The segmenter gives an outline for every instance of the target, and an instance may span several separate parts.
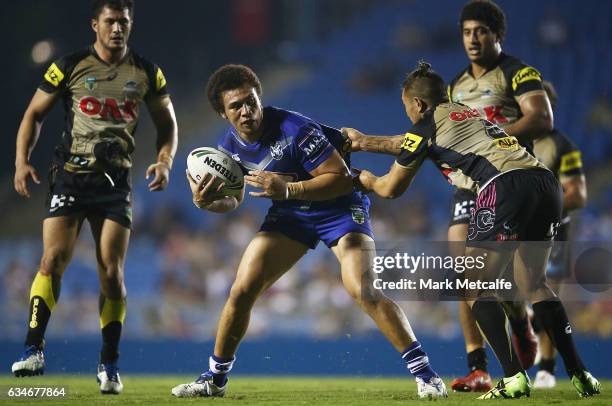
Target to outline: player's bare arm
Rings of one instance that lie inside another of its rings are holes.
[[[342,128],[341,131],[345,135],[351,140],[351,148],[354,153],[360,151],[378,153],[392,155],[399,155],[401,149],[401,145],[403,141],[404,135],[387,136],[377,135],[368,135],[364,134],[358,130],[351,128]]]
[[[374,191],[379,196],[386,199],[395,199],[405,192],[412,182],[425,156],[424,154],[420,159],[415,161],[408,166],[403,166],[394,161],[390,170],[386,175],[379,177],[366,170],[360,171],[359,180],[364,190]]]
[[[157,161],[149,166],[146,171],[146,176],[147,180],[151,175],[155,175],[148,186],[150,191],[160,191],[165,189],[169,182],[169,173],[172,167],[174,157],[176,152],[178,140],[178,132],[175,114],[172,103],[169,97],[162,97],[160,98],[153,98],[146,103],[157,132]]]
[[[585,207],[587,200],[587,190],[586,179],[584,175],[579,175],[577,176],[564,176],[560,177],[560,182],[563,188],[563,206],[565,210],[576,210]]]
[[[509,125],[504,128],[505,132],[515,137],[521,142],[527,142],[549,133],[553,128],[553,112],[549,100],[544,91],[536,91],[527,93],[520,97],[519,104],[523,116],[515,122]]]
[[[21,196],[30,197],[27,182],[30,176],[35,183],[40,184],[40,179],[36,170],[29,162],[31,154],[37,142],[44,119],[59,97],[58,91],[50,94],[38,89],[35,93],[28,107],[25,112],[17,134],[14,185],[15,189]]]
[[[286,177],[271,172],[263,171],[250,171],[249,175],[245,176],[245,183],[263,190],[260,192],[249,192],[250,195],[256,197],[265,197],[275,200],[281,200],[290,199],[316,201],[321,200],[327,200],[350,193],[353,187],[352,178],[346,165],[337,151],[333,151],[332,155],[314,170],[309,173],[314,177],[308,180],[297,182],[288,182]]]
[[[199,182],[196,182],[190,175],[187,169],[186,174],[192,193],[192,197],[194,205],[199,208],[216,213],[226,213],[235,210],[242,202],[244,198],[244,187],[238,196],[227,196],[220,199],[211,198],[213,192],[220,192],[225,185],[224,181],[220,183],[215,187],[214,184],[217,179],[217,177],[211,174],[205,174]]]

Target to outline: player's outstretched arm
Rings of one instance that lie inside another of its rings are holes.
[[[354,153],[360,151],[394,155],[394,156],[399,155],[404,137],[404,135],[387,136],[377,135],[366,135],[355,129],[351,128],[342,128],[341,132],[351,140],[351,148]]]
[[[169,173],[172,167],[174,157],[176,152],[178,141],[178,129],[175,114],[172,103],[169,97],[158,97],[147,101],[147,106],[157,131],[157,160],[146,169],[146,176],[147,180],[151,175],[154,175],[153,179],[148,186],[150,191],[160,191],[165,189],[169,182]]]
[[[30,197],[27,182],[30,176],[35,183],[40,183],[40,179],[34,167],[29,163],[30,157],[38,139],[42,125],[46,116],[58,99],[59,92],[49,93],[38,89],[35,93],[28,107],[25,112],[17,134],[14,185],[15,189],[21,196]]]
[[[410,185],[416,174],[422,162],[423,158],[419,161],[415,161],[408,166],[403,166],[394,161],[390,170],[386,175],[379,177],[366,170],[359,171],[359,182],[362,188],[368,191],[373,191],[379,196],[386,199],[395,199],[402,195]]]
[[[536,91],[527,93],[520,97],[519,104],[523,116],[518,120],[508,126],[504,127],[504,131],[509,135],[516,137],[521,142],[527,142],[536,139],[549,133],[553,128],[553,112],[548,97],[544,91]]]
[[[348,169],[338,152],[334,150],[332,154],[326,160],[313,170],[309,172],[313,178],[308,180],[296,182],[288,182],[284,176],[264,171],[250,171],[248,176],[245,176],[245,183],[263,190],[260,192],[248,192],[253,197],[266,197],[275,200],[301,200],[316,201],[327,200],[350,193],[353,187],[353,181]]]

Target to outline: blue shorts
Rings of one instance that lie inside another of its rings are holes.
[[[339,204],[327,207],[315,206],[308,209],[302,209],[272,205],[259,231],[278,232],[313,249],[317,246],[319,240],[323,241],[327,247],[334,247],[340,238],[349,233],[362,233],[374,238],[369,217],[370,202],[368,197],[355,191],[350,199],[345,199]]]

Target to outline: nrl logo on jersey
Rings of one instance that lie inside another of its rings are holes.
[[[278,141],[274,144],[270,148],[271,155],[274,160],[278,160],[282,159],[284,153],[283,152],[283,146],[281,142],[282,141]]]
[[[93,91],[95,88],[97,84],[97,78],[92,76],[88,77],[86,77],[84,82],[86,89],[90,90],[88,91]]]

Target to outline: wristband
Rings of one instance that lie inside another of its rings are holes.
[[[305,188],[302,180],[298,182],[291,182],[287,183],[287,187],[286,198],[288,200],[292,199],[296,199],[298,200],[302,199],[305,191]]]

